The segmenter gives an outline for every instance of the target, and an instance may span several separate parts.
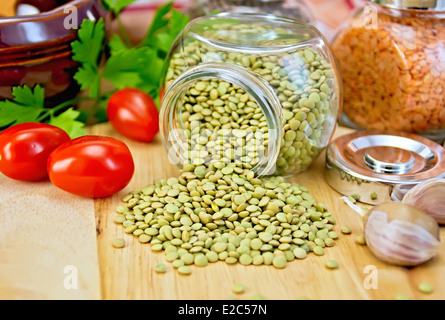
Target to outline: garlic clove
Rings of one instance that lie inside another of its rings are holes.
[[[381,260],[391,264],[402,266],[415,266],[425,262],[437,255],[440,244],[439,231],[439,227],[436,221],[428,215],[412,206],[398,202],[387,202],[379,205],[373,208],[366,214],[364,231],[367,245],[373,254]]]
[[[409,204],[424,212],[432,217],[440,224],[445,225],[445,179],[433,179],[421,183],[417,185],[407,192],[402,201],[404,203]]]

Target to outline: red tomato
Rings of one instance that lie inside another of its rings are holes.
[[[61,146],[52,152],[48,160],[48,171],[50,180],[54,185],[67,192],[81,196],[92,198],[101,198],[110,196],[121,190],[129,184],[134,172],[134,163],[132,155],[126,144],[114,138],[90,135],[77,138]]]
[[[0,133],[0,172],[12,179],[27,181],[35,181],[42,180],[48,177],[47,170],[47,160],[51,152],[62,144],[71,140],[67,133],[63,130],[54,126],[42,123],[24,123],[11,126]]]
[[[147,142],[151,142],[159,131],[159,115],[157,107],[153,99],[146,93],[138,89],[132,88],[125,88],[118,91],[111,96],[107,105],[107,116],[110,123],[116,131],[125,136],[136,141]]]

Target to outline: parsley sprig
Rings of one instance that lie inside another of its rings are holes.
[[[43,122],[55,125],[65,130],[72,138],[80,136],[85,134],[85,124],[92,115],[97,122],[107,121],[105,110],[108,97],[116,90],[127,87],[133,87],[141,89],[149,94],[158,102],[160,89],[167,55],[176,37],[189,21],[189,16],[173,8],[173,2],[169,2],[157,8],[150,25],[143,40],[136,45],[132,44],[120,18],[121,12],[136,0],[102,0],[105,7],[113,13],[120,27],[120,32],[107,39],[103,18],[96,21],[84,20],[78,32],[78,39],[72,43],[73,60],[81,64],[74,78],[86,94],[72,100],[66,101],[52,108],[44,108],[45,90],[40,84],[32,88],[27,86],[17,86],[12,89],[13,100],[0,101],[0,130],[16,124],[27,122]],[[90,111],[78,110],[74,107],[80,100],[92,100],[93,104]],[[103,92],[102,84],[105,79],[115,87],[111,92]],[[103,62],[103,52],[110,52],[107,60]]]
[[[125,29],[121,29],[119,34],[114,34],[106,44],[109,56],[104,65],[100,67],[100,53],[103,48],[99,47],[105,37],[104,23],[102,19],[96,22],[84,20],[79,31],[79,39],[72,44],[73,54],[73,59],[83,65],[74,77],[83,90],[89,89],[89,97],[104,101],[110,93],[101,96],[101,84],[104,79],[110,82],[116,90],[128,87],[138,88],[150,94],[152,98],[158,101],[160,88],[165,66],[165,60],[172,45],[177,36],[189,21],[189,16],[173,8],[173,2],[169,2],[157,8],[144,38],[140,43],[134,45],[129,42]],[[114,12],[118,21],[123,7],[135,0],[103,0],[107,7]]]
[[[81,112],[70,107],[79,99],[67,101],[53,108],[44,108],[44,88],[37,84],[33,89],[27,86],[18,86],[13,88],[13,100],[0,101],[0,128],[5,128],[16,124],[28,122],[43,122],[51,124],[61,128],[67,132],[72,138],[80,136],[85,134],[85,123],[78,120],[81,114]]]

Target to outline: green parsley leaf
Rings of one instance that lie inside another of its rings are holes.
[[[84,122],[76,121],[80,116],[81,112],[73,109],[74,108],[69,108],[69,109],[60,114],[56,116],[52,115],[48,123],[52,125],[56,126],[62,129],[67,132],[69,136],[73,139],[82,136],[86,134],[85,126]]]
[[[61,128],[67,132],[72,138],[80,136],[85,134],[84,123],[79,120],[80,111],[75,110],[71,108],[59,114],[56,113],[70,105],[73,101],[68,101],[52,108],[44,108],[45,89],[37,84],[33,89],[27,86],[21,86],[13,87],[13,100],[0,101],[0,128],[8,127],[16,124],[28,122],[45,122]]]
[[[112,10],[115,14],[115,15],[119,15],[121,11],[122,11],[128,6],[138,0],[103,0],[103,2],[105,6],[108,10]]]
[[[84,20],[78,32],[78,40],[74,41],[71,46],[73,53],[73,60],[81,63],[82,65],[74,76],[74,78],[81,87],[82,90],[90,89],[89,96],[96,99],[100,93],[100,85],[99,64],[103,49],[103,44],[105,36],[104,22],[102,18],[95,22],[86,19]]]
[[[152,55],[149,48],[131,48],[129,49],[121,50],[110,56],[105,66],[103,73],[103,77],[110,81],[112,83],[119,89],[127,87],[136,87],[143,82],[140,74],[144,67],[145,62],[150,60]]]
[[[118,34],[114,34],[108,42],[108,47],[109,45],[111,55],[123,50],[129,49],[129,48],[122,40]]]
[[[75,76],[75,78],[82,90],[89,90],[89,97],[96,99],[95,107],[104,105],[101,101],[107,99],[101,91],[100,83],[105,79],[114,85],[115,89],[130,87],[138,88],[148,93],[153,99],[157,99],[165,71],[166,57],[176,37],[190,20],[188,15],[183,15],[180,11],[173,9],[173,0],[157,8],[155,12],[145,37],[136,47],[128,41],[125,29],[117,14],[121,34],[114,34],[107,44],[110,54],[103,67],[99,69],[98,61],[103,48],[102,44],[105,34],[102,19],[96,23],[89,21],[83,22],[79,32],[79,39],[72,46],[74,60],[82,64]],[[107,8],[118,14],[127,6],[134,2],[130,0],[103,0]],[[99,115],[103,117],[103,112]]]
[[[85,64],[80,67],[74,76],[74,79],[80,84],[81,90],[85,90],[89,89],[89,96],[92,98],[97,98],[100,93],[100,76],[95,68],[89,64]]]
[[[173,2],[169,2],[158,8],[154,15],[150,26],[142,43],[145,46],[155,49],[161,58],[165,59],[174,41],[178,35],[180,33],[190,20],[189,15],[183,15],[182,12],[172,8]]]
[[[36,85],[33,90],[27,86],[20,87],[20,86],[13,87],[13,93],[14,99],[17,103],[38,108],[43,108],[44,104],[44,89],[40,85]]]
[[[21,87],[14,87],[12,92],[14,100],[6,100],[0,102],[0,127],[4,127],[16,124],[28,122],[33,122],[37,120],[41,113],[45,111],[44,106],[44,89],[38,85],[33,90],[29,87],[25,86]]]
[[[168,19],[166,16],[170,11],[172,9],[173,3],[174,2],[170,1],[158,7],[153,15],[151,23],[145,37],[144,43],[145,45],[145,42],[150,40],[154,33],[168,25]]]
[[[78,40],[74,41],[71,45],[73,50],[73,60],[83,63],[87,63],[93,66],[97,66],[98,65],[103,46],[103,42],[105,37],[104,22],[103,17],[96,22],[86,19],[82,23],[80,28],[78,32]]]
[[[186,26],[190,21],[190,16],[187,14],[183,14],[180,11],[173,9],[171,13],[171,19],[169,19],[170,25],[171,25],[171,29],[170,31],[173,37],[176,38],[176,37]]]

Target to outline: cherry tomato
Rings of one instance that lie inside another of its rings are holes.
[[[51,152],[61,145],[71,140],[68,134],[63,130],[57,127],[47,124],[41,123],[24,123],[11,126],[0,133],[0,172],[12,179],[24,181],[39,181],[48,178],[47,169],[47,160]]]
[[[132,88],[125,88],[118,91],[111,96],[107,105],[107,116],[110,123],[116,131],[125,136],[136,141],[147,142],[151,142],[159,131],[159,115],[157,107],[153,99],[146,93],[138,89]]]
[[[119,140],[109,137],[87,135],[72,140],[62,145],[52,152],[48,160],[47,168],[50,180],[57,187],[70,193],[91,198],[102,198],[112,195],[126,187],[132,178],[134,171],[134,163],[132,155],[126,144]]]

